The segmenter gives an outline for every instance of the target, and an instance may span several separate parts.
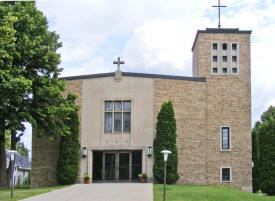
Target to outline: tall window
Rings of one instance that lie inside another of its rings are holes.
[[[104,110],[104,132],[107,133],[130,133],[131,131],[131,101],[105,101]]]
[[[230,131],[229,127],[222,127],[221,130],[221,146],[222,150],[230,150]]]

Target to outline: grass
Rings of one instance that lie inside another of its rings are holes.
[[[60,186],[44,188],[30,189],[14,189],[14,198],[12,199],[10,199],[10,195],[11,193],[10,189],[0,190],[0,201],[15,201],[19,200],[33,196],[40,194],[41,194],[52,191],[53,190],[63,188],[68,186],[68,185],[66,186]]]
[[[266,196],[262,194],[254,194],[235,189],[230,187],[220,186],[197,186],[177,185],[168,185],[166,193],[166,201],[275,201],[275,196]],[[163,201],[163,185],[154,185],[153,189],[154,201]]]

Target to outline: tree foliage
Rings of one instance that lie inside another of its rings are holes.
[[[18,142],[16,148],[17,152],[27,159],[29,159],[29,150],[28,149],[23,142]]]
[[[255,127],[253,129],[253,133],[256,137],[253,147],[253,155],[256,156],[256,170],[254,166],[253,175],[253,185],[255,184],[257,185],[252,187],[256,189],[261,189],[265,193],[271,195],[275,195],[275,187],[274,189],[275,183],[275,107],[270,106],[267,111],[262,114],[261,118],[261,122],[256,123]]]
[[[258,133],[258,129],[261,123],[258,121],[256,123],[252,132],[252,161],[254,162],[254,166],[252,170],[252,175],[253,191],[254,193],[260,190],[260,186],[259,171],[259,144]]]
[[[69,114],[70,119],[68,119],[64,122],[69,126],[70,126],[70,130],[71,134],[70,135],[62,136],[61,139],[60,146],[59,157],[57,165],[57,173],[56,177],[59,184],[62,185],[71,184],[75,183],[76,180],[78,175],[80,151],[79,152],[80,147],[79,140],[79,126],[78,111],[78,107],[74,107],[74,110],[71,111],[70,116]],[[68,98],[71,102],[74,106],[74,102],[76,98],[77,97],[69,94]]]
[[[178,162],[176,142],[176,136],[177,138],[176,129],[176,120],[174,114],[174,110],[171,101],[167,102],[164,102],[159,113],[157,117],[156,134],[153,145],[154,159],[153,173],[155,181],[159,183],[163,183],[164,173],[164,164],[162,150],[169,150],[173,153],[169,155],[167,163],[167,183],[172,184],[176,183],[179,177],[178,172]]]
[[[5,131],[10,130],[13,134],[17,131],[24,131],[25,128],[23,122],[30,122],[32,126],[37,128],[37,135],[42,136],[54,137],[57,133],[62,136],[70,134],[70,127],[64,122],[69,118],[68,116],[74,109],[69,100],[63,97],[62,93],[65,89],[65,82],[57,78],[62,69],[58,67],[60,60],[60,55],[56,52],[61,46],[58,35],[54,32],[48,30],[48,23],[42,12],[37,9],[34,2],[22,2],[16,1],[14,2],[0,2],[0,187],[5,185],[6,178],[5,170],[6,166],[5,145]]]

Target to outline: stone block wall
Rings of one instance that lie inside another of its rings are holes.
[[[200,82],[181,80],[159,79],[154,79],[154,118],[155,116],[154,128],[155,128],[158,114],[164,101],[171,101],[173,105],[174,109],[177,126],[177,140],[178,162],[178,170],[180,178],[178,182],[180,184],[191,184],[206,185],[206,110],[206,97],[205,82]]]

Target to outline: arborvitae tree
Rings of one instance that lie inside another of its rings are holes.
[[[253,170],[253,190],[261,189],[265,193],[271,195],[275,195],[275,160],[274,162],[275,156],[275,107],[270,106],[267,111],[262,114],[261,118],[261,122],[257,122],[253,130],[254,139],[253,140],[253,160],[257,159],[255,164],[255,160],[254,162],[255,166]]]
[[[163,150],[170,150],[173,154],[169,154],[167,164],[167,183],[172,184],[176,183],[179,178],[178,171],[178,162],[176,142],[176,136],[177,138],[176,129],[176,120],[174,114],[174,110],[171,101],[167,102],[164,102],[159,113],[157,117],[156,133],[156,137],[155,137],[153,146],[154,160],[153,173],[155,182],[160,183],[164,183],[164,165],[163,154],[160,152]]]
[[[59,157],[57,164],[57,173],[56,177],[59,184],[62,185],[71,184],[75,183],[76,180],[78,175],[79,163],[80,152],[79,133],[79,125],[78,112],[78,108],[75,108],[68,117],[70,118],[65,121],[70,128],[71,135],[61,136],[60,146]],[[68,96],[68,100],[72,100],[73,104],[76,98],[77,97],[70,94]]]
[[[260,127],[259,132],[259,140],[260,162],[260,166],[259,170],[260,174],[260,187],[262,191],[262,192],[266,193],[270,195],[275,195],[275,118],[272,118],[267,121],[264,121]]]
[[[259,148],[258,133],[258,129],[261,124],[258,120],[255,125],[252,132],[252,161],[254,162],[254,166],[252,170],[252,175],[253,191],[254,193],[260,190],[260,186],[259,181],[260,183],[259,176],[260,172],[259,171]]]

